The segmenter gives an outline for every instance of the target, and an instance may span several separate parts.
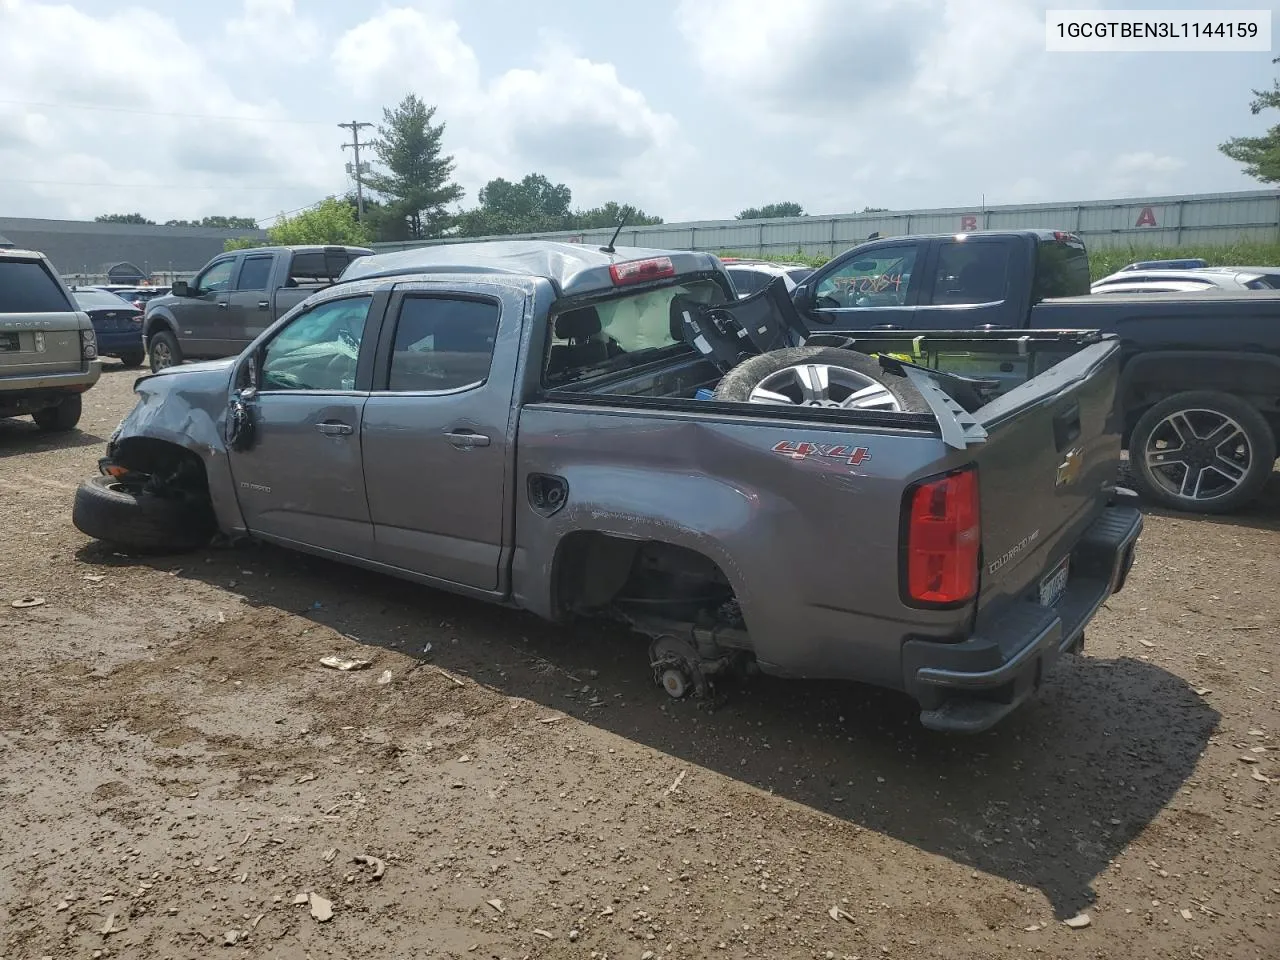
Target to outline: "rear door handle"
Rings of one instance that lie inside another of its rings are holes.
[[[228,302],[224,301],[217,301],[216,305],[218,309],[228,309]]]
[[[477,447],[486,447],[490,445],[491,441],[489,437],[469,430],[458,430],[454,431],[448,431],[445,435],[451,445],[460,450],[465,450]]]
[[[325,421],[316,424],[316,429],[321,433],[328,436],[334,436],[349,435],[355,431],[352,426],[348,424],[336,421]]]
[[[265,300],[261,300],[257,302],[258,309],[263,310],[269,309],[269,301]]]

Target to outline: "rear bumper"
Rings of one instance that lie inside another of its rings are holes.
[[[1055,660],[1082,643],[1085,627],[1109,596],[1122,589],[1132,564],[1135,543],[1143,528],[1142,513],[1134,506],[1110,505],[1087,530],[1070,554],[1070,581],[1057,606],[1045,607],[1031,599],[1019,600],[1002,610],[998,617],[979,621],[973,636],[959,644],[911,639],[902,646],[905,687],[922,705],[921,723],[928,728],[951,732],[977,733],[990,728],[1036,691]]]
[[[109,331],[96,333],[99,354],[114,355],[118,353],[143,350],[142,332],[140,327],[129,331]]]
[[[6,406],[27,394],[85,392],[97,382],[101,374],[101,363],[97,360],[88,362],[87,369],[68,372],[52,373],[35,372],[24,374],[8,374],[0,367],[0,406]]]

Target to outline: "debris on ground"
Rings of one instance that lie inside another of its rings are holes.
[[[238,929],[234,929],[224,933],[224,946],[235,946],[247,937],[247,933]]]
[[[88,574],[83,576],[83,579],[89,582],[96,583],[103,581],[106,577],[104,575],[96,574]]]
[[[340,671],[346,672],[366,669],[372,665],[372,660],[356,658],[351,658],[335,655],[329,655],[321,658],[319,662],[326,667]]]
[[[1091,925],[1091,917],[1086,913],[1080,913],[1073,917],[1063,921],[1066,926],[1073,929],[1082,929]]]
[[[380,685],[389,685],[392,681],[393,675],[391,670],[387,669],[382,672],[378,679],[377,683]]]
[[[548,940],[553,940],[555,939],[554,935],[548,931],[538,928],[533,931],[534,935],[540,936]]]
[[[314,893],[308,894],[308,899],[310,906],[310,913],[313,918],[319,922],[326,922],[332,918],[333,914],[333,907],[332,902]]]
[[[505,908],[504,901],[499,898],[494,898],[486,901],[487,905],[491,906],[496,912],[500,914],[505,912]]]
[[[12,601],[11,606],[15,608],[22,609],[40,606],[46,603],[45,599],[40,597],[27,597]]]
[[[100,930],[101,935],[106,936],[120,931],[116,926],[116,922],[117,914],[113,912],[108,915],[105,923]]]
[[[1193,915],[1192,910],[1183,908],[1180,912],[1184,920],[1189,921],[1193,920]]]
[[[337,848],[328,848],[322,855],[322,861],[329,863],[333,862],[336,857],[337,852]]]
[[[304,905],[309,903],[309,895],[306,893],[300,893],[294,896],[293,903],[295,905]]]
[[[442,668],[436,666],[435,672],[448,679],[456,685],[460,687],[465,687],[465,682]]]
[[[854,923],[854,916],[837,905],[833,905],[828,911],[830,918],[837,921],[843,919]]]
[[[352,862],[371,867],[373,872],[370,878],[370,882],[380,880],[384,876],[386,869],[386,864],[382,859],[367,855],[358,855],[352,858]]]
[[[666,794],[669,795],[673,794],[677,790],[678,790],[687,773],[687,769],[680,772],[666,790]]]

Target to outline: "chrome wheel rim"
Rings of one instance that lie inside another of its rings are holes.
[[[853,369],[826,364],[797,364],[775,372],[765,377],[750,393],[749,401],[753,403],[846,409],[889,411],[901,411],[901,405],[895,396],[881,383]]]
[[[1218,499],[1234,492],[1248,476],[1253,460],[1253,450],[1246,433],[1238,422],[1216,410],[1202,409],[1185,409],[1171,414],[1160,421],[1148,437],[1144,454],[1146,468],[1155,483],[1176,498],[1196,502],[1204,502]]]
[[[167,344],[162,339],[152,344],[151,349],[152,364],[157,369],[162,369],[172,365],[172,355]]]

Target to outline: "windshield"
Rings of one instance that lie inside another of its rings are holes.
[[[125,308],[134,309],[131,303],[112,293],[101,291],[78,291],[73,294],[81,310],[109,308],[120,309]]]
[[[589,306],[559,312],[554,319],[552,340],[546,367],[546,381],[561,383],[609,369],[621,369],[643,362],[655,352],[682,342],[672,329],[671,302],[677,295],[707,304],[726,302],[729,298],[717,282],[707,279],[629,294]]]

